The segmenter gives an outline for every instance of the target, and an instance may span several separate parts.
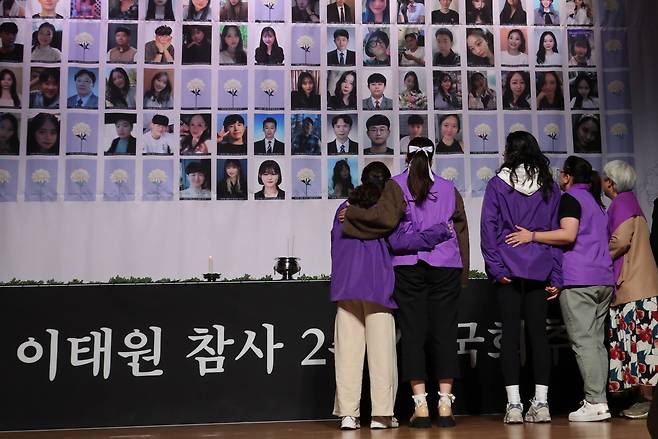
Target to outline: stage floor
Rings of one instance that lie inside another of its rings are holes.
[[[225,424],[194,426],[179,426],[49,431],[36,432],[0,433],[0,439],[8,438],[25,439],[180,439],[237,438],[244,439],[259,438],[276,439],[293,438],[334,439],[369,438],[386,439],[390,438],[401,439],[413,438],[422,439],[470,439],[480,437],[486,439],[649,439],[645,420],[632,421],[615,418],[612,422],[588,423],[569,423],[566,417],[556,417],[552,424],[531,424],[508,426],[503,424],[500,416],[480,416],[478,417],[457,417],[458,427],[451,429],[442,429],[435,427],[428,429],[410,429],[405,425],[397,429],[386,431],[371,431],[368,427],[354,432],[340,432],[337,421]]]

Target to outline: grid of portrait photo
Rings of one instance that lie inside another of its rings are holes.
[[[122,201],[344,199],[359,184],[360,170],[374,160],[384,161],[394,175],[405,169],[409,140],[422,135],[435,141],[435,172],[454,182],[463,193],[478,197],[499,166],[506,134],[519,130],[531,131],[557,170],[568,154],[582,154],[596,165],[608,156],[633,160],[633,142],[627,46],[623,0],[0,0],[0,201]]]

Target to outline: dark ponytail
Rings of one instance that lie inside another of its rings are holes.
[[[604,208],[602,200],[602,187],[600,175],[596,170],[593,170],[591,164],[586,160],[580,157],[571,155],[567,158],[563,166],[563,171],[565,174],[573,177],[573,183],[579,184],[588,184],[588,190],[600,207]]]
[[[433,184],[433,182],[429,175],[429,171],[432,161],[434,146],[433,142],[429,139],[424,137],[416,137],[410,141],[409,146],[426,147],[432,147],[432,152],[426,153],[422,151],[410,152],[407,155],[406,162],[409,166],[408,178],[407,181],[410,192],[414,198],[416,203],[420,205],[428,198],[429,191]]]
[[[379,199],[386,183],[391,177],[390,171],[386,165],[379,161],[374,161],[365,166],[362,172],[361,179],[362,184],[356,187],[350,194],[348,198],[348,203],[364,208],[369,208],[375,205]]]

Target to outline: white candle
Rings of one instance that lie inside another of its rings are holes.
[[[209,256],[208,259],[208,272],[210,273],[214,273],[213,266],[213,256]]]

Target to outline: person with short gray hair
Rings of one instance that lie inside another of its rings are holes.
[[[610,328],[608,346],[610,359],[608,385],[608,391],[613,392],[625,391],[633,387],[639,387],[638,400],[629,408],[621,412],[623,416],[634,419],[647,417],[654,383],[656,378],[656,371],[648,359],[658,354],[658,348],[652,343],[653,337],[652,329],[658,325],[658,317],[655,312],[658,306],[658,271],[651,250],[648,224],[633,191],[637,178],[636,173],[632,166],[622,160],[613,160],[605,165],[602,180],[603,191],[612,202],[608,210],[609,247],[614,266],[615,286],[615,295],[609,311],[610,315]]]

